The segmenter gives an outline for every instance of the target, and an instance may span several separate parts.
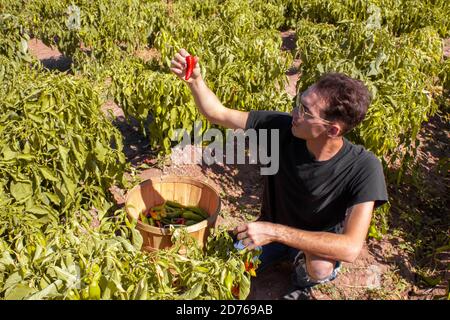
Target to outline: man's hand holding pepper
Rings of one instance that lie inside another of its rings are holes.
[[[170,70],[175,74],[181,79],[189,83],[195,82],[196,80],[201,78],[200,67],[198,61],[198,57],[194,57],[195,61],[195,64],[191,74],[188,80],[185,79],[187,71],[187,64],[186,57],[191,55],[184,49],[182,49],[177,53],[176,53],[174,57],[171,61],[171,66]]]

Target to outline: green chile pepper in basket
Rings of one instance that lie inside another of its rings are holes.
[[[209,218],[209,214],[203,209],[199,207],[193,206],[188,206],[185,208],[201,216],[205,219]]]
[[[182,217],[186,219],[187,220],[193,220],[199,222],[205,220],[205,218],[191,211],[187,210],[183,212]]]

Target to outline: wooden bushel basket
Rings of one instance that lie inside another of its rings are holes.
[[[209,185],[205,183],[190,177],[163,177],[159,178],[153,178],[145,181],[131,189],[127,194],[125,204],[125,208],[129,218],[138,219],[136,228],[142,233],[143,241],[142,249],[149,252],[160,249],[168,248],[172,246],[171,237],[172,234],[168,228],[161,228],[142,223],[138,218],[140,213],[156,205],[162,204],[166,200],[176,201],[184,205],[188,205],[199,206],[209,214],[209,218],[198,223],[187,227],[187,232],[196,239],[202,248],[206,242],[210,228],[214,228],[220,209],[221,203],[219,195],[216,190]]]

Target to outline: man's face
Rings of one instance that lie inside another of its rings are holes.
[[[322,137],[326,137],[330,135],[330,128],[333,133],[339,128],[337,124],[323,119],[323,110],[326,106],[326,102],[315,92],[314,85],[303,92],[297,101],[299,102],[291,113],[293,118],[292,123],[292,132],[294,136],[306,140],[310,140]]]

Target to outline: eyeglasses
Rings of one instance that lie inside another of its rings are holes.
[[[299,118],[303,118],[306,114],[310,118],[319,120],[326,124],[330,124],[329,125],[333,124],[333,122],[326,120],[314,115],[304,109],[307,109],[301,101],[302,93],[298,93],[296,97],[296,101],[295,105],[298,110],[297,111]]]

